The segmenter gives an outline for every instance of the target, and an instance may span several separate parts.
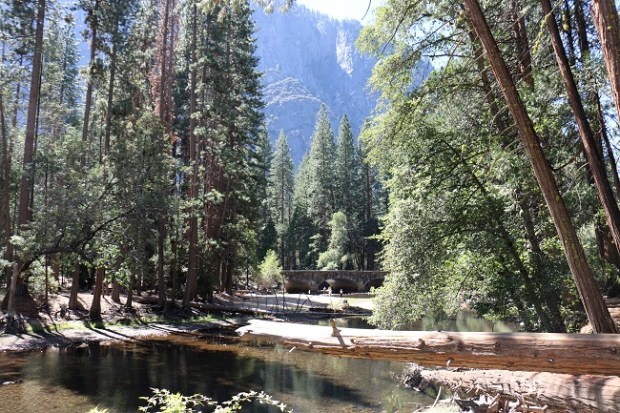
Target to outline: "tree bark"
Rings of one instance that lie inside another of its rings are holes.
[[[611,86],[611,89],[617,112],[620,116],[620,24],[618,14],[614,0],[593,0],[591,8],[592,17],[601,43],[605,62]]]
[[[10,237],[11,228],[10,209],[10,184],[11,158],[9,152],[9,139],[6,125],[6,121],[4,105],[4,96],[1,90],[0,93],[0,131],[2,158],[2,191],[0,201],[0,239],[1,245],[8,245],[8,241]]]
[[[31,80],[23,155],[23,169],[21,177],[20,186],[18,216],[18,225],[20,230],[26,229],[28,224],[32,217],[31,204],[33,192],[34,172],[34,167],[33,160],[35,148],[35,140],[40,91],[42,64],[43,37],[45,20],[46,0],[39,0],[37,12],[34,51],[32,66]],[[18,276],[16,280],[17,284],[15,289],[9,289],[7,300],[11,301],[11,294],[24,295],[28,294],[26,280]]]
[[[99,0],[95,0],[94,6],[89,12],[90,17],[91,39],[91,43],[89,65],[89,75],[87,81],[87,87],[85,99],[85,104],[82,133],[82,146],[80,162],[81,167],[86,166],[86,156],[88,148],[87,142],[89,141],[89,131],[90,115],[92,104],[92,99],[94,84],[92,77],[94,76],[94,65],[96,57],[97,28],[98,24],[97,19]]]
[[[521,411],[573,412],[620,413],[620,378],[616,376],[584,375],[572,375],[568,374],[520,372],[501,370],[465,370],[427,369],[413,365],[408,368],[403,384],[423,391],[429,384],[446,386],[455,394],[465,397],[474,396],[478,393],[494,398],[498,405],[497,401],[519,400]],[[528,409],[523,405],[540,407],[538,409]],[[487,411],[507,411],[490,409]],[[540,408],[546,406],[545,410]]]
[[[35,33],[35,46],[32,67],[31,81],[25,137],[23,161],[23,169],[20,186],[20,198],[18,220],[18,224],[22,230],[29,222],[31,215],[30,207],[31,203],[31,194],[34,178],[32,175],[34,148],[34,142],[36,131],[37,112],[39,99],[42,64],[42,58],[43,38],[46,4],[46,0],[39,0],[38,4],[36,32]]]
[[[574,0],[575,12],[575,18],[577,25],[577,34],[582,63],[589,58],[589,44],[587,36],[587,26],[584,13],[582,0]]]
[[[523,79],[532,91],[534,87],[534,81],[531,63],[531,56],[529,42],[527,34],[527,27],[524,15],[520,13],[519,0],[513,0],[512,3],[514,20],[513,25],[514,37],[516,45],[516,50],[518,66],[518,78]]]
[[[79,263],[75,263],[72,275],[72,285],[68,307],[69,309],[74,310],[80,309],[79,306],[78,294],[79,290],[79,285],[80,273],[81,269]]]
[[[441,366],[520,371],[548,372],[571,374],[586,374],[617,375],[620,370],[620,352],[615,351],[620,345],[620,335],[541,333],[468,333],[425,331],[402,331],[355,329],[349,328],[336,329],[332,327],[251,319],[250,324],[235,330],[246,341],[260,341],[345,357],[411,362],[430,367]]]
[[[189,151],[191,168],[190,183],[188,191],[188,198],[191,203],[190,210],[188,238],[189,244],[189,249],[188,253],[189,257],[188,270],[186,282],[186,289],[183,301],[183,306],[187,307],[192,299],[195,298],[197,288],[198,266],[198,224],[193,203],[197,198],[198,186],[198,172],[197,145],[195,133],[196,129],[196,120],[194,116],[196,109],[196,104],[197,70],[195,65],[197,61],[196,51],[197,43],[197,15],[198,13],[196,4],[193,5],[192,28],[191,53],[191,63],[192,67],[190,75],[190,112]]]
[[[110,151],[111,145],[112,112],[113,107],[114,87],[116,72],[117,49],[116,40],[118,29],[116,25],[112,37],[112,50],[110,60],[110,68],[108,89],[107,102],[104,137],[104,154],[108,155]]]
[[[7,295],[7,322],[12,322],[15,318],[15,303],[16,289],[17,283],[19,276],[19,268],[17,263],[14,263],[12,267],[12,274],[9,285]]]
[[[551,4],[549,0],[541,0],[542,7],[546,17],[547,26],[551,36],[552,43],[556,58],[568,95],[568,100],[577,124],[583,147],[590,170],[592,174],[600,201],[604,209],[607,223],[613,237],[615,245],[620,245],[620,211],[613,194],[612,188],[607,176],[593,131],[588,120],[567,58]]]
[[[95,289],[94,290],[92,303],[90,309],[89,316],[90,320],[95,321],[99,321],[102,319],[101,314],[101,299],[103,288],[104,281],[105,277],[105,267],[102,266],[97,268],[96,275]]]
[[[549,164],[540,145],[540,141],[529,116],[511,77],[509,70],[494,39],[484,15],[477,0],[463,0],[475,30],[484,47],[496,79],[499,83],[506,102],[517,126],[525,150],[529,159],[555,225],[587,316],[593,326],[594,331],[598,333],[618,333],[618,328],[608,312],[596,283],[591,269],[586,259],[585,253],[572,223]]]
[[[117,280],[113,280],[112,285],[112,289],[111,298],[113,302],[119,303],[121,302],[120,297],[120,285]]]

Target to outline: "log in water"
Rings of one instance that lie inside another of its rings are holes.
[[[271,342],[334,355],[361,358],[412,362],[424,366],[441,366],[560,373],[576,375],[581,374],[607,375],[614,376],[620,374],[620,335],[588,334],[496,333],[470,333],[371,330],[328,327],[259,320],[252,320],[249,325],[240,328],[236,331],[245,339]]]

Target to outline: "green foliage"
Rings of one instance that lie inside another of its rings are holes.
[[[258,392],[252,391],[239,393],[230,399],[219,404],[211,399],[203,395],[197,394],[190,396],[184,396],[179,393],[173,393],[166,389],[160,389],[152,388],[154,394],[150,397],[142,397],[148,405],[139,407],[139,412],[150,413],[190,413],[198,411],[194,409],[200,407],[200,411],[204,411],[203,408],[208,408],[214,413],[233,413],[241,411],[244,404],[252,403],[256,402],[260,404],[277,407],[281,412],[291,412],[284,403],[279,402],[263,392]]]
[[[282,282],[282,268],[279,263],[279,260],[275,251],[269,250],[266,255],[264,259],[259,266],[258,273],[258,277],[257,281],[260,286],[266,288],[271,288],[276,284]]]
[[[520,319],[528,330],[560,330],[576,311],[574,287],[553,226],[511,120],[505,111],[501,93],[477,52],[480,46],[470,34],[471,28],[455,2],[389,2],[378,11],[376,23],[366,27],[358,43],[363,49],[381,56],[370,82],[382,96],[377,113],[364,130],[364,148],[371,162],[387,180],[389,207],[381,237],[386,247],[381,261],[390,274],[378,292],[373,322],[388,327],[402,326],[424,315],[440,318],[454,313],[462,302],[490,317]],[[539,41],[532,50],[534,87],[530,89],[525,81],[519,81],[520,90],[544,144],[546,155],[556,169],[560,189],[578,228],[593,228],[598,208],[593,187],[589,185],[573,146],[576,138],[571,116],[548,42]],[[514,22],[496,18],[500,13],[514,13],[513,4],[484,1],[483,8],[495,11],[487,14],[494,32],[501,38],[500,46],[517,79],[523,69],[513,61],[517,40],[511,26]],[[423,83],[417,83],[416,74],[430,57],[450,54],[450,59],[440,63]],[[540,10],[529,8],[517,10],[532,33],[539,33]],[[590,261],[602,265],[591,233],[581,230]]]
[[[322,105],[317,115],[316,124],[308,157],[307,182],[303,183],[307,186],[305,203],[309,215],[320,230],[322,244],[327,242],[328,225],[335,210],[335,192],[336,178],[333,166],[334,165],[336,149],[333,132],[328,115],[326,106]]]
[[[147,403],[147,405],[139,407],[139,412],[178,413],[190,413],[195,411],[193,408],[216,404],[210,399],[200,394],[196,394],[191,396],[184,396],[179,393],[173,393],[166,389],[160,389],[152,388],[153,394],[151,397],[142,397]]]
[[[268,203],[272,222],[275,223],[275,229],[277,233],[277,246],[281,259],[281,265],[285,266],[285,257],[290,257],[290,246],[286,241],[286,233],[291,223],[293,212],[293,200],[295,187],[294,182],[293,169],[294,169],[287,138],[282,131],[276,144],[276,149],[270,171],[269,176],[268,190],[269,198]]]
[[[329,223],[330,231],[331,231],[328,248],[325,252],[321,253],[318,258],[317,267],[324,270],[333,270],[340,269],[345,266],[350,257],[347,252],[347,248],[349,244],[348,233],[348,221],[346,216],[343,212],[339,211],[334,213],[332,218]]]

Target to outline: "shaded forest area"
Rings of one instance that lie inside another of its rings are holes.
[[[252,13],[249,1],[217,2],[165,0],[83,0],[72,6],[60,0],[0,1],[2,61],[0,76],[0,121],[2,165],[0,215],[0,244],[3,271],[0,280],[8,289],[1,306],[13,317],[16,302],[36,293],[47,303],[49,292],[58,288],[61,275],[72,278],[69,309],[78,309],[78,291],[92,288],[94,296],[90,319],[99,319],[101,294],[111,284],[113,301],[120,302],[121,288],[128,294],[124,306],[131,308],[134,292],[156,291],[161,309],[180,299],[185,309],[193,299],[210,300],[216,290],[231,293],[236,284],[257,277],[258,265],[270,251],[275,251],[283,268],[375,269],[379,243],[367,238],[378,233],[378,217],[386,201],[373,169],[363,161],[362,149],[354,141],[346,115],[341,122],[337,148],[325,106],[319,111],[312,147],[296,176],[286,138],[282,133],[274,153],[264,125],[261,76],[257,69]],[[85,19],[83,35],[89,46],[88,65],[80,71],[79,39],[75,33],[82,15]],[[264,2],[254,6],[272,8]]]
[[[447,317],[465,305],[488,317],[518,320],[526,331],[574,332],[588,319],[595,333],[618,333],[602,295],[619,295],[620,185],[616,161],[620,102],[620,25],[614,0],[411,1],[388,0],[358,40],[360,49],[379,58],[369,83],[382,97],[356,144],[346,117],[341,120],[336,141],[324,106],[318,113],[311,149],[295,172],[283,133],[272,151],[263,123],[260,76],[257,72],[250,7],[246,1],[144,0],[80,0],[90,48],[88,69],[80,76],[74,26],[78,14],[52,0],[2,1],[2,57],[0,93],[1,175],[0,230],[8,311],[37,284],[46,286],[62,272],[73,276],[73,298],[80,287],[94,287],[93,319],[100,317],[98,304],[104,284],[112,283],[114,300],[122,286],[129,293],[125,305],[131,307],[133,291],[156,289],[162,309],[172,296],[187,307],[194,298],[209,299],[215,291],[229,291],[268,258],[283,268],[374,269],[380,265],[390,273],[377,296],[373,322],[384,327],[400,327],[424,315]],[[416,88],[415,71],[420,61],[432,61],[436,69]],[[260,7],[274,8],[273,2],[260,2]]]

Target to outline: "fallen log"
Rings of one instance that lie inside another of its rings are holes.
[[[616,413],[620,413],[620,377],[588,375],[575,376],[566,374],[522,372],[500,370],[464,370],[428,369],[413,365],[407,370],[403,384],[423,391],[430,385],[434,386],[441,385],[451,389],[454,395],[467,400],[481,396],[484,401],[476,403],[486,412],[507,411],[512,407],[514,411],[523,411]]]
[[[471,333],[375,330],[342,328],[338,329],[332,327],[259,320],[252,320],[249,325],[236,329],[243,339],[277,343],[338,356],[411,362],[425,366],[443,366],[485,369],[495,369],[573,374],[620,375],[620,335],[585,334],[499,333]]]

